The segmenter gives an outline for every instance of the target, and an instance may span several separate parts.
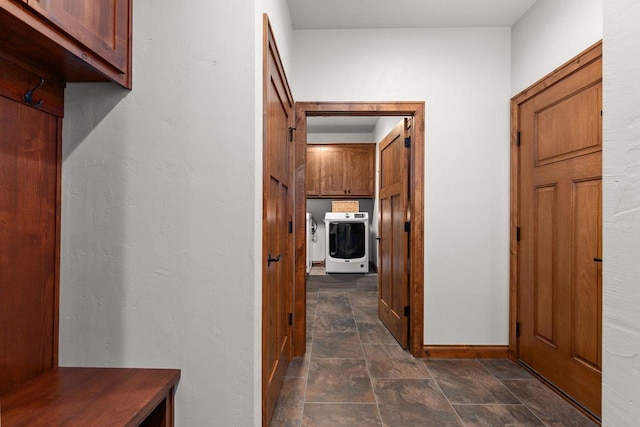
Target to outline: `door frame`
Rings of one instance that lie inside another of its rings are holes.
[[[414,139],[411,143],[410,152],[411,159],[409,180],[411,223],[409,234],[410,240],[409,251],[410,255],[409,302],[411,313],[409,320],[410,339],[409,350],[414,357],[422,358],[426,357],[424,342],[424,170],[425,106],[424,102],[297,102],[295,106],[295,185],[295,204],[294,220],[295,226],[294,249],[295,254],[293,351],[295,356],[303,356],[306,350],[306,292],[305,245],[306,233],[305,229],[306,197],[305,187],[307,132],[307,117],[320,116],[412,116],[414,120]]]
[[[511,98],[510,113],[511,117],[510,130],[510,256],[510,285],[509,308],[509,339],[508,356],[512,361],[517,362],[519,358],[519,340],[518,336],[519,308],[518,302],[519,290],[519,273],[518,269],[519,253],[518,235],[517,231],[520,221],[519,211],[520,197],[520,157],[518,141],[519,125],[520,118],[518,113],[520,105],[549,87],[570,76],[592,62],[602,57],[602,39],[591,46],[518,94]],[[526,367],[530,372],[564,399],[596,423],[601,423],[599,419],[593,414],[545,379]]]

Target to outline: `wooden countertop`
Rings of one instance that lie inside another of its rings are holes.
[[[23,385],[23,386],[0,397],[0,423],[1,427],[29,426],[137,426],[142,422],[167,398],[166,405],[173,411],[172,389],[180,379],[180,370],[176,369],[99,368],[72,368],[62,367],[48,371]]]

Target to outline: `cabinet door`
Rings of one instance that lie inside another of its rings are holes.
[[[307,196],[321,196],[321,181],[320,176],[321,172],[322,152],[321,147],[307,146],[306,171],[306,192]]]
[[[28,5],[41,15],[123,73],[128,72],[128,50],[130,26],[130,0],[26,0]]]
[[[371,147],[355,148],[345,148],[345,169],[346,171],[345,186],[348,195],[353,196],[374,197],[374,189],[375,151],[375,147],[372,143]]]
[[[322,153],[321,180],[321,188],[323,196],[344,196],[348,194],[348,190],[346,187],[346,159],[345,150],[341,147],[325,147]]]

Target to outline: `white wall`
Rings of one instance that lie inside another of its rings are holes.
[[[64,138],[60,332],[60,365],[84,366],[181,367],[182,376],[176,396],[178,426],[226,425],[235,426],[260,425],[261,238],[262,56],[262,11],[271,10],[277,22],[288,22],[285,0],[262,2],[243,0],[231,3],[197,0],[186,9],[181,3],[137,1],[134,8],[134,89],[128,92],[112,84],[70,84],[66,91]],[[284,25],[275,28],[282,53],[288,52],[290,30]]]
[[[512,63],[511,74],[512,95],[517,94],[602,38],[602,8],[603,0],[538,0],[520,20],[513,26],[511,35],[512,41],[511,53]]]
[[[294,31],[292,89],[296,98],[317,101],[347,101],[426,100],[426,134],[425,329],[425,342],[432,344],[506,344],[508,340],[508,279],[509,145],[510,43],[509,28],[501,29],[377,30],[337,31]]]
[[[636,426],[640,417],[640,286],[640,191],[640,90],[640,25],[640,3],[634,0],[605,0],[604,4],[603,125],[604,148],[603,153],[603,260],[603,421],[605,426]]]

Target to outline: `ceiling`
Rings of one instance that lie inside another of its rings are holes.
[[[320,117],[307,117],[307,133],[372,133],[378,121],[379,117],[375,116],[370,117],[364,116],[324,116]]]
[[[440,28],[463,27],[510,27],[524,15],[536,0],[287,0],[291,16],[293,30],[328,29],[363,29],[386,28]]]

